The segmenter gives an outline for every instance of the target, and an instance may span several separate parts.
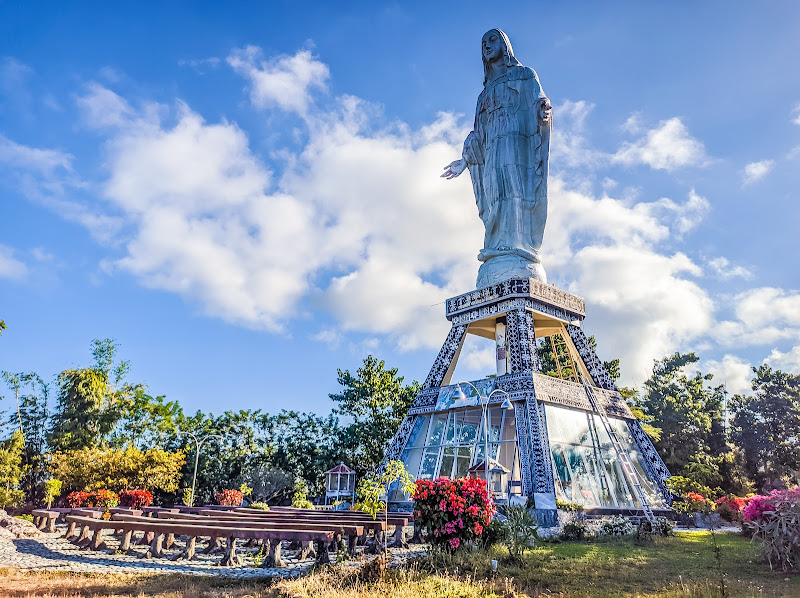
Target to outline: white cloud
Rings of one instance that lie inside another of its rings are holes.
[[[759,287],[738,294],[732,300],[736,319],[718,322],[713,331],[714,338],[724,346],[745,346],[770,344],[787,339],[800,339],[800,292],[768,287]]]
[[[586,123],[587,119],[594,108],[594,104],[583,101],[574,101],[566,100],[562,105],[554,107],[554,119],[556,123],[553,129],[551,145],[551,165],[556,165],[560,168],[572,168],[582,165],[593,165],[606,158],[604,154],[591,147],[586,135]]]
[[[702,365],[701,370],[714,374],[712,385],[724,384],[726,389],[730,395],[737,394],[747,394],[751,392],[751,386],[750,382],[753,376],[751,364],[732,354],[725,354],[721,360],[711,360]]]
[[[779,369],[785,372],[791,373],[796,375],[800,373],[800,344],[795,346],[785,353],[777,349],[773,349],[765,361],[774,369]]]
[[[249,80],[251,86],[250,93],[251,101],[256,107],[265,108],[276,106],[286,111],[295,112],[303,116],[307,113],[313,88],[325,90],[329,72],[328,66],[314,58],[309,50],[302,50],[291,56],[280,56],[267,61],[261,58],[261,49],[254,46],[249,46],[245,48],[233,51],[227,59],[228,64],[238,73]]]
[[[792,112],[793,116],[791,121],[795,124],[800,125],[800,103],[795,106],[795,107]]]
[[[752,184],[764,178],[773,168],[775,164],[773,160],[764,160],[747,164],[742,171],[743,184],[748,185]]]
[[[72,171],[72,156],[55,150],[34,148],[17,143],[0,134],[0,164],[5,164],[15,167],[35,171],[40,174],[51,174],[54,170],[62,169],[68,172]]]
[[[752,278],[752,273],[745,267],[738,265],[732,265],[728,259],[722,256],[712,259],[707,262],[712,271],[720,278],[724,280],[735,278],[749,279]]]
[[[687,128],[677,116],[660,122],[657,127],[649,131],[641,138],[633,142],[625,143],[613,157],[613,161],[628,165],[645,164],[654,169],[660,169],[671,171],[681,167],[690,166],[703,166],[709,161],[702,143],[690,135]]]
[[[27,267],[23,262],[15,258],[13,249],[4,245],[0,245],[0,278],[19,279],[23,278],[27,273]]]

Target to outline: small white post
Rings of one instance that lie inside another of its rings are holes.
[[[507,373],[507,358],[508,354],[506,344],[506,328],[505,319],[498,318],[495,327],[496,351],[496,373],[498,377]]]

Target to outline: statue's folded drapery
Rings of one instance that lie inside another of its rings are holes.
[[[465,141],[462,156],[468,166],[480,216],[485,226],[485,242],[478,259],[484,262],[499,255],[515,255],[538,263],[547,214],[547,185],[551,121],[543,119],[543,111],[550,106],[533,69],[517,64],[509,67],[504,75],[488,82],[478,98],[474,128]]]

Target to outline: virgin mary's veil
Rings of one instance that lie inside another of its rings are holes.
[[[493,32],[497,33],[504,46],[504,61],[507,67],[516,66],[522,66],[520,62],[515,57],[511,43],[506,33],[499,29],[491,29],[484,34],[484,36],[489,33]],[[488,75],[488,64],[482,51],[482,59],[484,70],[484,84],[485,86]]]

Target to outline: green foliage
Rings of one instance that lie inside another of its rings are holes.
[[[117,492],[133,488],[151,491],[158,490],[172,492],[177,491],[181,468],[185,461],[184,453],[172,453],[156,448],[143,451],[130,446],[124,449],[109,449],[91,448],[52,453],[50,457],[49,468],[52,474],[62,481],[67,492],[106,488]]]
[[[251,508],[265,511],[269,511],[270,509],[269,505],[267,503],[261,502],[253,502],[248,505],[248,508]]]
[[[242,483],[239,488],[239,491],[242,493],[243,497],[248,497],[252,495],[253,489],[245,483]]]
[[[581,517],[572,517],[564,523],[559,534],[559,539],[567,541],[573,541],[585,538],[589,530],[587,523]]]
[[[292,507],[303,509],[314,509],[314,505],[307,499],[308,487],[304,480],[297,478],[294,484],[294,494],[292,498]]]
[[[509,557],[513,560],[519,563],[523,563],[523,554],[526,549],[534,547],[534,543],[538,536],[537,532],[538,526],[534,517],[524,505],[509,505],[505,511],[506,520],[504,523],[505,530],[504,539],[504,544],[509,552]]]
[[[16,518],[27,521],[33,523],[33,516],[30,514],[22,514],[14,516],[16,517]]]
[[[682,496],[690,492],[697,493],[707,497],[711,492],[710,488],[690,478],[682,476],[672,476],[666,480],[666,486],[674,496]]]
[[[702,484],[715,486],[726,481],[720,475],[720,465],[725,454],[730,450],[726,442],[723,421],[724,386],[710,388],[706,385],[713,377],[709,374],[705,375],[698,371],[692,376],[687,375],[686,369],[700,360],[694,353],[683,354],[676,353],[655,363],[652,376],[646,381],[644,395],[631,397],[633,404],[659,433],[652,436],[655,446],[668,468],[675,474],[691,478]]]
[[[398,460],[390,460],[385,463],[382,471],[362,479],[359,483],[356,490],[356,499],[353,509],[370,513],[374,520],[378,512],[383,511],[387,506],[385,499],[393,488],[397,488],[405,495],[411,494],[415,487],[414,480],[407,472],[402,461]]]
[[[194,506],[192,487],[182,489],[181,500],[181,504],[188,506]]]
[[[10,438],[0,443],[0,509],[9,506],[19,506],[24,502],[25,492],[17,489],[25,473],[25,468],[23,464],[24,436],[20,430],[15,430]]]
[[[44,482],[44,500],[48,509],[51,507],[53,500],[61,494],[62,482],[61,480],[54,478],[50,478]]]
[[[568,512],[580,512],[584,510],[584,506],[578,503],[563,501],[556,499],[556,505],[557,509],[562,510]]]
[[[385,450],[419,391],[419,384],[414,382],[406,387],[396,368],[385,369],[385,362],[369,355],[354,376],[348,371],[338,370],[338,382],[343,388],[341,392],[328,395],[338,406],[333,412],[350,418],[354,421],[341,432],[340,440],[347,456],[341,461],[352,463],[360,477],[377,469],[383,459]]]
[[[733,417],[731,423],[731,438],[743,452],[746,471],[759,487],[777,478],[792,486],[800,482],[800,448],[797,443],[800,436],[800,377],[762,366],[753,370],[755,376],[752,382],[753,397],[734,396],[731,406]]]

